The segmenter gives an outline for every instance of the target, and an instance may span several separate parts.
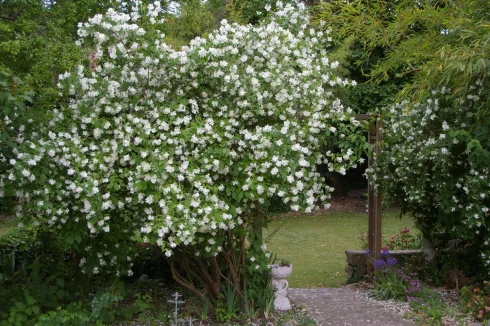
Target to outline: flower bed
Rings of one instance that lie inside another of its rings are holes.
[[[347,263],[346,270],[345,270],[348,275],[348,282],[353,282],[357,280],[367,274],[367,260],[365,256],[366,250],[347,250],[345,251]],[[402,264],[409,258],[414,256],[423,254],[423,250],[393,250],[389,252],[391,257],[395,258],[398,262]]]

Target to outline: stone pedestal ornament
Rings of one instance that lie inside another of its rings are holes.
[[[292,272],[292,265],[286,266],[282,266],[278,264],[273,264],[275,265],[271,265],[271,269],[272,283],[275,288],[275,295],[274,308],[275,310],[284,311],[291,309],[291,305],[289,300],[287,297],[287,290],[289,285],[286,279]]]

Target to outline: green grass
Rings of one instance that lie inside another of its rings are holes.
[[[361,243],[358,237],[367,230],[367,214],[342,211],[336,211],[321,215],[279,216],[270,223],[268,229],[264,229],[264,235],[265,239],[278,228],[277,232],[271,236],[267,244],[269,250],[278,257],[290,260],[293,265],[293,272],[288,280],[290,287],[312,288],[317,287],[338,287],[346,282],[347,276],[345,272],[346,262],[345,250],[361,249]],[[382,229],[383,238],[388,238],[396,234],[404,227],[414,230],[414,223],[410,218],[406,217],[399,219],[396,212],[383,212]]]

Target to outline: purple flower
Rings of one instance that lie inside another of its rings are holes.
[[[388,266],[392,266],[397,264],[397,260],[395,258],[391,257],[387,259],[387,262]]]
[[[371,257],[372,257],[372,251],[368,249],[367,249],[364,254],[364,257],[367,259]]]
[[[381,252],[381,257],[385,257],[389,256],[389,250],[385,249],[384,248]]]
[[[419,281],[417,280],[412,280],[410,286],[410,292],[417,292],[421,291],[421,285]]]
[[[382,259],[380,259],[374,262],[374,269],[377,270],[381,268],[386,266],[386,262]]]

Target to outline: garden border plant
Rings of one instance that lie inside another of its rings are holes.
[[[442,324],[442,319],[448,309],[438,293],[421,281],[417,273],[412,271],[412,267],[405,265],[400,265],[396,259],[390,256],[389,250],[383,249],[380,259],[374,260],[371,251],[366,250],[365,254],[366,258],[372,262],[374,267],[373,282],[374,288],[367,292],[369,296],[379,300],[388,300],[392,299],[402,301],[407,301],[410,305],[412,311],[409,313],[410,317],[424,324],[428,322],[431,325],[438,325]]]

